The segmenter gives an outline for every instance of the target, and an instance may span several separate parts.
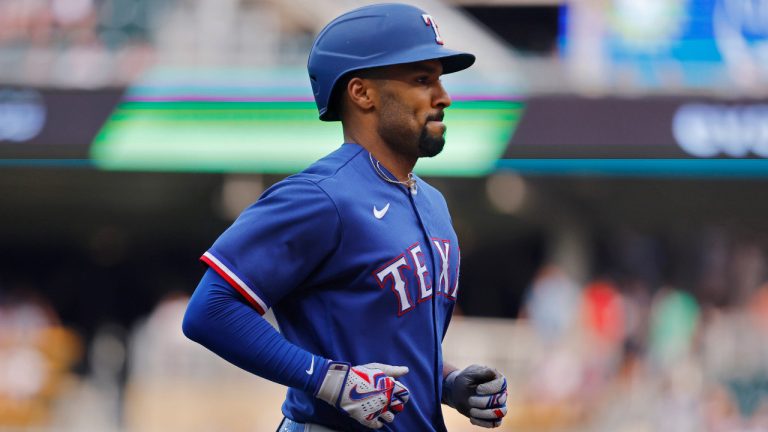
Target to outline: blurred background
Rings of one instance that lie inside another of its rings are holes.
[[[445,193],[460,240],[463,260],[457,313],[445,342],[445,359],[461,367],[476,362],[497,366],[510,379],[509,412],[502,431],[768,431],[768,0],[427,0],[414,2],[435,17],[448,47],[476,52],[479,62],[470,70],[443,78],[454,104],[446,111],[447,145],[441,157],[418,162],[417,171]],[[276,426],[285,389],[239,370],[182,337],[180,324],[187,300],[204,271],[197,258],[262,190],[336,148],[342,141],[339,125],[318,122],[304,65],[315,33],[339,13],[369,2],[348,0],[0,0],[0,429],[11,431],[272,431]],[[476,430],[450,409],[445,413],[451,431]]]

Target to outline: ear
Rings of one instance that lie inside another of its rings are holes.
[[[347,95],[351,103],[363,111],[367,111],[374,107],[376,98],[377,96],[376,89],[371,80],[354,76],[347,84]]]

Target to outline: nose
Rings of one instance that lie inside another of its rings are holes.
[[[433,98],[433,107],[444,109],[451,105],[451,99],[447,92],[443,86],[441,81],[437,80],[435,88],[435,94]]]

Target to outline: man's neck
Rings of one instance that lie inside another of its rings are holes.
[[[417,158],[407,156],[397,152],[376,134],[357,134],[344,132],[344,136],[345,142],[351,142],[359,144],[371,153],[376,160],[390,172],[395,176],[398,181],[407,181],[416,163]]]

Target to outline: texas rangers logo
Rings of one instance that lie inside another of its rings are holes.
[[[435,34],[435,39],[437,44],[444,45],[444,42],[439,32],[438,26],[436,22],[432,16],[428,14],[422,14],[423,22],[428,26],[432,28]]]

